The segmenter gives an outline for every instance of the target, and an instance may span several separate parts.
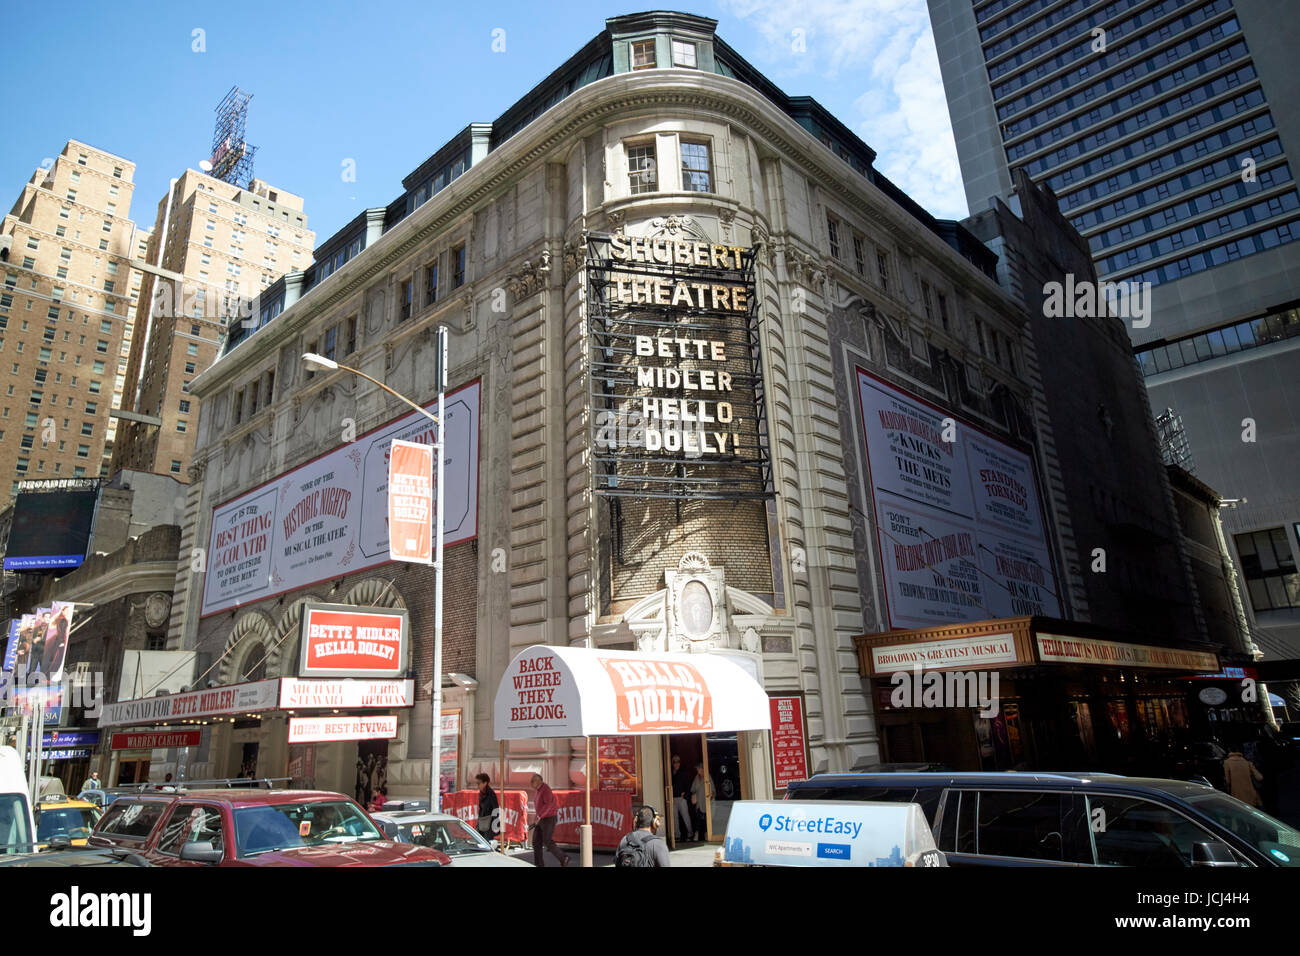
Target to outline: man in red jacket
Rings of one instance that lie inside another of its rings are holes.
[[[559,860],[562,867],[569,865],[569,858],[555,843],[553,837],[558,815],[558,803],[551,789],[539,774],[533,774],[530,782],[535,791],[535,801],[537,820],[529,829],[537,829],[533,836],[534,860],[536,868],[545,866],[543,849],[548,849]]]

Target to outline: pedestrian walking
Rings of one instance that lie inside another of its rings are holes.
[[[1225,786],[1230,795],[1254,807],[1260,807],[1262,802],[1254,784],[1263,781],[1263,775],[1244,756],[1239,750],[1232,750],[1223,762]]]
[[[707,806],[714,796],[713,781],[702,763],[696,763],[696,776],[690,787],[690,801],[694,813],[696,825],[695,832],[693,836],[696,842],[707,836]]]
[[[490,778],[485,772],[480,772],[476,776],[479,792],[479,797],[477,827],[479,833],[490,841],[494,838],[494,818],[498,815],[499,805],[497,795],[490,786]]]
[[[614,866],[619,868],[628,867],[671,867],[669,852],[666,843],[658,834],[662,821],[656,810],[649,806],[641,806],[635,816],[635,829],[621,840],[616,850]]]
[[[94,790],[98,790],[102,789],[98,771],[92,771],[90,777],[82,782],[81,791]]]
[[[558,817],[558,803],[551,789],[539,774],[533,774],[530,782],[535,791],[535,801],[537,820],[529,828],[533,833],[534,864],[537,868],[545,866],[543,850],[548,850],[559,860],[562,867],[569,865],[569,858],[555,843],[553,837]]]

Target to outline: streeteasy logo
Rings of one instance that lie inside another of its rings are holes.
[[[845,820],[839,820],[832,816],[819,817],[811,819],[801,819],[785,815],[763,814],[759,820],[759,827],[764,833],[771,829],[775,832],[833,834],[851,834],[852,838],[857,839],[863,823]]]
[[[151,893],[82,893],[75,884],[68,893],[56,893],[51,898],[50,926],[61,928],[131,928],[135,937],[148,936],[151,931]]]

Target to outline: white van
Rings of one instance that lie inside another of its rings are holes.
[[[35,825],[27,790],[28,784],[18,752],[13,747],[0,747],[0,854],[13,853],[28,853],[34,850]]]

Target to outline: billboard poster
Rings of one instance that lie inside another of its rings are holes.
[[[390,557],[394,560],[428,564],[433,562],[434,464],[432,446],[394,439],[390,448],[388,484],[388,513]]]
[[[10,672],[14,671],[17,657],[19,642],[19,635],[22,619],[18,618],[9,620],[6,632],[6,641],[2,666],[0,666],[0,670]]]
[[[331,604],[308,604],[302,609],[299,674],[303,677],[395,677],[405,673],[408,655],[409,616],[405,609],[380,609]]]
[[[773,756],[774,787],[779,790],[787,787],[790,782],[806,780],[809,776],[802,696],[796,695],[770,697]]]
[[[205,616],[387,562],[390,556],[388,493],[390,451],[394,438],[427,446],[435,440],[435,425],[418,412],[411,412],[215,508],[212,515],[201,614]],[[475,381],[448,394],[445,399],[444,506],[444,543],[449,546],[474,538],[477,533],[480,381]]]
[[[903,629],[1012,616],[1060,616],[1061,610],[1032,461],[1028,455],[858,368],[857,377],[890,627]]]
[[[3,562],[3,569],[16,571],[69,570],[78,567],[83,563],[90,543],[92,526],[98,501],[99,483],[97,479],[47,479],[21,482],[13,502],[13,514]]]
[[[596,789],[603,791],[624,792],[634,794],[639,793],[639,782],[637,762],[637,745],[636,738],[631,736],[601,736],[597,742],[597,770]]]
[[[445,710],[441,713],[440,728],[440,787],[442,792],[457,789],[460,778],[460,757],[461,711],[457,710]]]
[[[288,741],[290,745],[309,743],[357,740],[390,739],[397,735],[397,717],[393,715],[368,717],[348,716],[289,718]]]

